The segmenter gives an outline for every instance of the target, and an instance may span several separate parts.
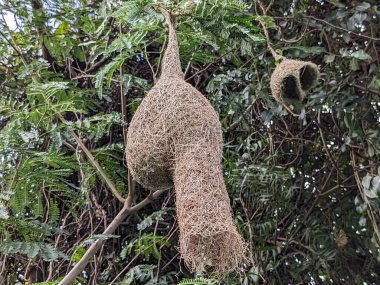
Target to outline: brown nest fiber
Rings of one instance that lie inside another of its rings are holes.
[[[246,246],[235,228],[232,218],[230,203],[224,182],[221,164],[222,152],[222,131],[218,116],[206,98],[192,86],[184,81],[180,64],[177,38],[170,14],[164,10],[160,9],[164,13],[169,30],[168,44],[163,58],[160,78],[144,99],[135,114],[129,127],[126,150],[128,166],[134,179],[145,187],[154,190],[170,188],[174,186],[176,191],[176,210],[178,218],[180,237],[180,254],[191,271],[200,271],[209,266],[213,267],[215,273],[221,276],[238,269],[239,264],[244,260]]]
[[[319,77],[319,73],[318,68],[314,63],[295,60],[285,59],[277,66],[272,75],[270,85],[272,92],[272,94],[279,103],[291,104],[298,101],[301,102],[306,98],[306,93],[310,88],[314,86],[317,81]]]

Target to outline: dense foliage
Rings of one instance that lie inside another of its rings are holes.
[[[208,98],[219,113],[224,131],[224,163],[225,177],[237,226],[249,245],[249,263],[242,265],[241,272],[219,281],[208,275],[198,276],[189,273],[181,262],[176,248],[178,232],[174,209],[175,193],[173,189],[142,210],[128,217],[114,235],[100,234],[122,207],[74,138],[73,133],[79,136],[123,197],[127,194],[128,176],[124,158],[124,133],[132,115],[157,76],[166,34],[162,15],[151,6],[154,1],[9,0],[0,2],[0,247],[0,284],[35,283],[56,284],[83,255],[88,245],[98,239],[107,239],[106,243],[77,280],[81,284],[258,284],[380,284],[380,127],[380,54],[380,7],[375,0],[359,1],[266,1],[261,7],[257,2],[232,0],[164,1],[160,4],[180,14],[178,25],[181,59],[187,80]],[[291,112],[273,100],[269,87],[270,75],[277,63],[268,50],[265,36],[258,22],[258,16],[268,29],[274,50],[287,57],[310,60],[319,65],[322,77],[306,102],[291,107]],[[142,200],[150,192],[137,186],[134,202]]]

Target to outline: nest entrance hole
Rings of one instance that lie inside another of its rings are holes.
[[[284,78],[283,82],[282,93],[282,97],[286,99],[293,100],[299,100],[300,98],[298,90],[296,78],[293,76],[288,76]]]
[[[314,84],[318,76],[317,72],[315,69],[308,65],[306,65],[300,69],[299,78],[300,76],[300,81],[302,89],[306,91],[307,90],[311,88]]]

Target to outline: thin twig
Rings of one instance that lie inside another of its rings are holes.
[[[71,80],[76,80],[84,78],[94,78],[95,76],[96,75],[88,74],[81,74],[83,75],[79,75],[75,77],[71,78]],[[120,83],[120,80],[115,79],[111,78],[112,83],[113,82]]]
[[[80,148],[81,148],[90,162],[96,169],[107,185],[110,189],[113,194],[121,203],[125,203],[125,200],[120,194],[111,180],[104,171],[93,155],[91,153],[79,137],[73,130],[69,128],[69,130],[71,134]],[[58,113],[57,116],[61,121],[63,123],[68,126],[66,121],[61,114]]]
[[[174,257],[170,260],[169,261],[169,262],[165,264],[161,270],[162,271],[163,271],[177,258],[180,254],[181,253],[176,253],[176,255],[174,255]]]
[[[164,37],[164,42],[161,49],[159,58],[158,63],[158,67],[160,66],[161,66],[161,63],[165,48],[167,40],[167,37]],[[158,68],[157,69],[154,75],[155,79],[156,78],[158,77],[158,73],[160,69]]]
[[[127,265],[123,268],[109,284],[110,285],[114,284],[120,277],[121,276],[128,270],[131,265],[141,254],[141,251],[140,253],[136,254]]]
[[[377,90],[369,88],[355,84],[354,83],[353,87],[360,90],[365,92],[369,92],[375,94],[380,95],[380,90]]]
[[[103,233],[103,235],[113,234],[118,226],[121,224],[128,215],[137,211],[143,208],[154,200],[167,190],[159,190],[151,194],[135,206],[131,207],[126,203],[118,214],[113,220]],[[81,259],[71,270],[58,285],[70,285],[75,279],[84,269],[87,265],[91,259],[101,247],[105,241],[99,239],[91,245]]]
[[[266,38],[267,46],[268,49],[271,53],[273,57],[276,61],[282,60],[284,57],[276,52],[273,48],[270,40],[269,33],[267,29],[265,24],[262,19],[262,16],[258,16],[256,19],[259,23]],[[265,16],[266,16],[268,11],[272,5],[273,4],[273,0],[266,8],[264,5],[260,0],[256,0],[255,3],[255,5],[257,3],[261,9],[264,17]],[[257,13],[256,5],[255,6],[256,11]]]
[[[187,78],[186,77],[186,81],[188,81],[194,77],[204,72],[205,71],[211,66],[230,53],[237,49],[238,48],[234,48],[228,51],[224,54],[215,59],[213,62],[209,63],[206,67],[201,70],[197,72],[191,76]]]
[[[334,28],[335,29],[337,29],[345,31],[356,36],[369,39],[375,41],[380,41],[380,38],[377,38],[365,35],[359,34],[349,30],[342,27],[337,26],[325,20],[317,18],[314,16],[306,16],[307,18],[315,20],[321,22]]]
[[[148,66],[149,66],[152,73],[153,78],[153,82],[156,83],[157,80],[155,71],[154,71],[153,67],[150,62],[149,59],[147,51],[147,47],[145,44],[144,49],[144,59],[145,57],[147,64],[148,62]]]
[[[339,169],[338,165],[337,165],[335,160],[332,156],[325,140],[325,139],[321,126],[321,109],[319,109],[318,112],[317,120],[317,124],[322,142],[325,150],[329,158],[329,159],[333,166],[336,170],[340,177],[345,178]]]
[[[126,105],[127,107],[126,101],[126,97],[124,93],[124,84],[123,80],[124,74],[124,69],[123,64],[121,64],[119,72],[120,72],[120,101],[121,109],[123,124],[122,128],[123,134],[124,145],[126,144],[127,136],[127,130],[126,126],[127,120],[127,110]],[[121,26],[119,28],[119,32],[122,33]]]
[[[378,242],[380,242],[380,231],[376,217],[373,209],[370,202],[367,197],[363,186],[358,173],[356,162],[356,157],[354,152],[351,148],[351,153],[350,151],[351,157],[352,167],[354,172],[355,180],[362,198],[365,203],[367,207],[367,213],[370,219],[374,231],[377,238]]]
[[[85,153],[87,157],[94,166],[98,171],[101,176],[109,187],[112,192],[115,196],[120,202],[124,203],[124,199],[119,193],[113,183],[103,170],[99,164],[94,157],[74,131],[70,129],[70,133],[74,138],[77,143]],[[21,51],[14,40],[12,36],[13,35],[10,35],[13,42],[13,44],[7,40],[6,36],[0,31],[0,34],[8,41],[11,46],[19,55],[24,66],[26,67],[27,63],[23,56]],[[67,125],[65,120],[62,115],[58,113],[57,116],[60,120],[63,123]],[[38,82],[38,80],[36,76],[32,76],[33,83],[34,82]]]
[[[335,29],[344,31],[350,34],[354,35],[358,37],[369,39],[375,41],[380,41],[380,38],[373,37],[361,34],[356,33],[345,28],[338,26],[335,25],[325,20],[317,18],[317,17],[309,15],[308,15],[304,17],[306,18],[313,19],[313,20],[321,22]],[[298,20],[300,21],[305,19],[298,19],[294,17],[284,16],[274,16],[271,18],[276,19],[287,19]]]

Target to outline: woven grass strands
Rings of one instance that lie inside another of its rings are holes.
[[[154,190],[170,188],[174,186],[176,193],[176,210],[179,226],[181,256],[191,271],[200,271],[210,266],[217,275],[223,276],[230,272],[237,270],[239,265],[244,259],[246,246],[235,228],[232,218],[230,202],[224,183],[221,164],[222,150],[222,131],[218,116],[206,98],[192,86],[184,81],[180,63],[177,39],[172,17],[166,10],[159,8],[165,17],[169,32],[167,47],[163,57],[160,78],[144,99],[135,114],[129,127],[126,150],[128,166],[134,179],[146,188]]]
[[[311,62],[288,59],[285,57],[279,54],[273,49],[268,31],[265,23],[261,17],[267,16],[267,12],[273,4],[273,0],[266,7],[263,2],[259,0],[254,0],[255,8],[260,7],[262,15],[258,15],[257,19],[266,38],[268,49],[276,61],[282,61],[276,67],[271,76],[270,86],[272,94],[277,101],[282,104],[294,115],[294,113],[286,106],[298,102],[303,102],[307,95],[307,91],[313,87],[317,82],[319,78],[319,71],[317,65]]]
[[[318,67],[314,63],[302,61],[286,59],[282,59],[282,63],[278,64],[271,76],[271,80],[270,85],[272,94],[278,102],[288,105],[298,101],[301,102],[306,98],[307,91],[318,81],[319,75]]]

